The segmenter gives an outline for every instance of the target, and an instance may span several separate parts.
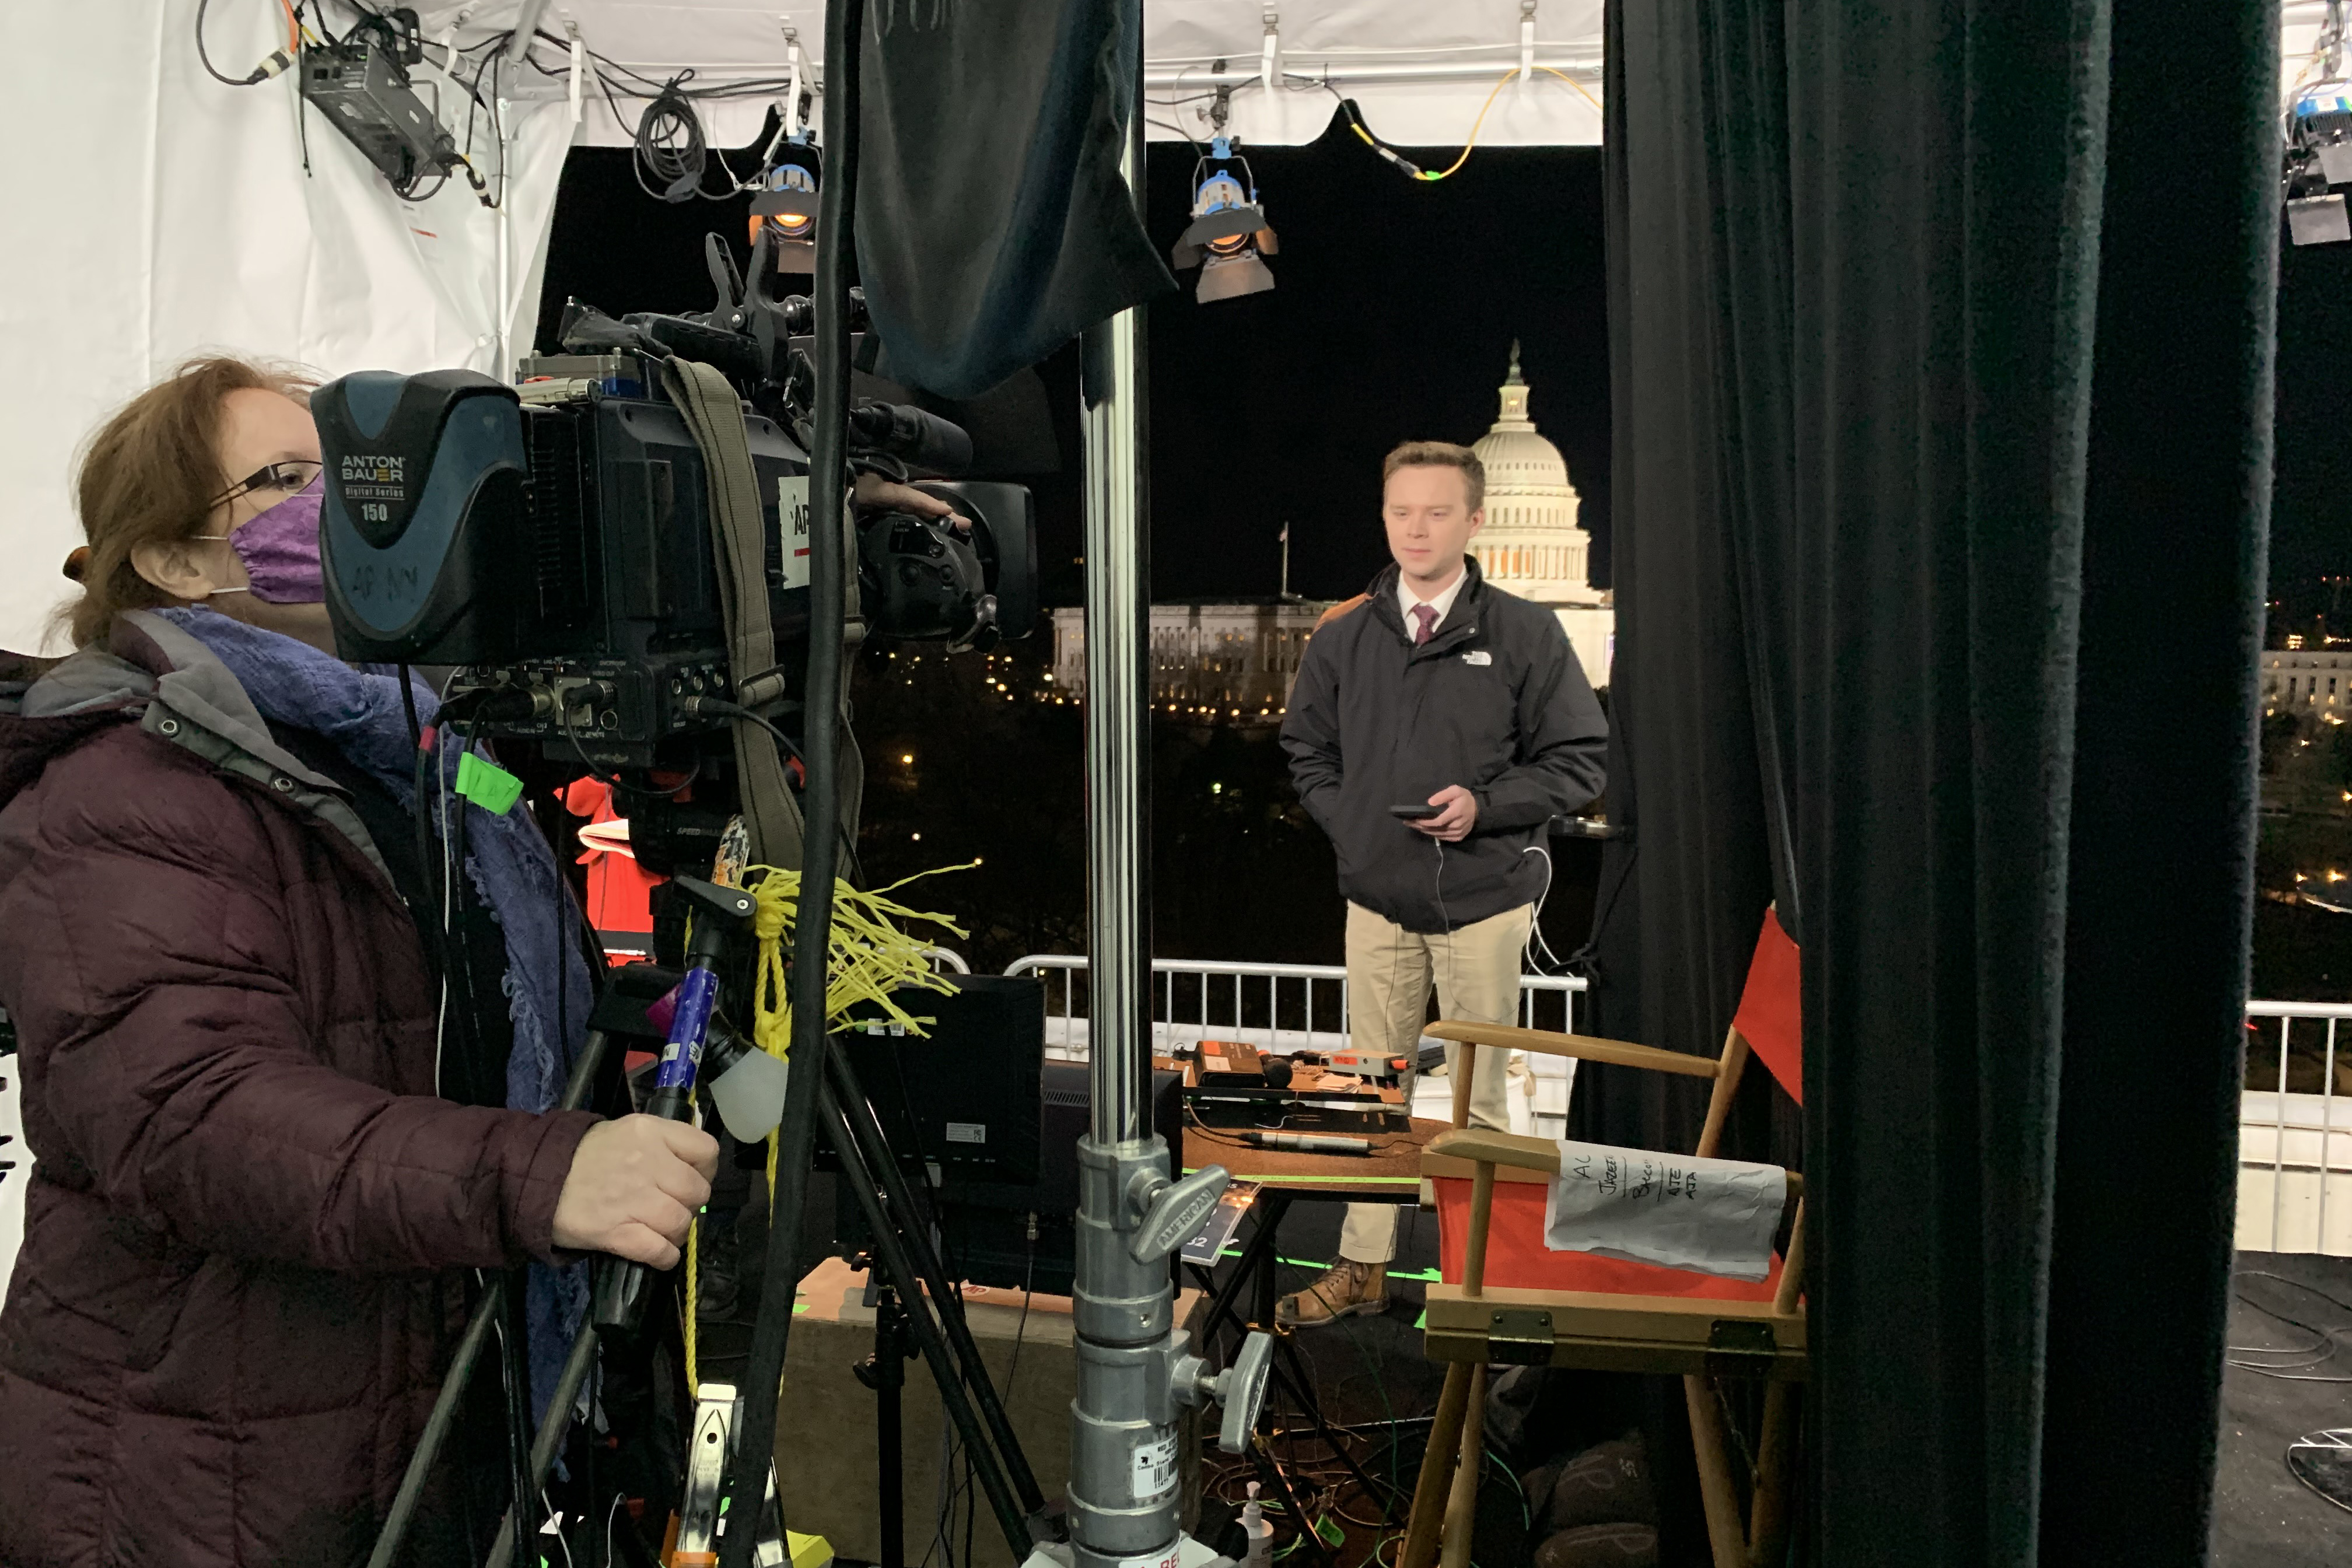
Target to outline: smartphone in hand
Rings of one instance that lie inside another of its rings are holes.
[[[1443,808],[1433,805],[1423,804],[1419,805],[1392,805],[1390,808],[1391,814],[1402,821],[1414,822],[1430,820],[1439,816]]]

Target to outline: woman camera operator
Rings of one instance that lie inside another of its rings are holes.
[[[596,1250],[669,1268],[715,1169],[713,1140],[670,1121],[548,1111],[583,1032],[593,992],[556,860],[522,813],[497,817],[425,782],[429,811],[464,831],[416,831],[420,766],[404,701],[431,721],[431,692],[332,658],[317,543],[320,453],[298,376],[219,356],[193,362],[125,405],[93,436],[79,472],[80,597],[66,616],[78,651],[58,662],[7,658],[0,676],[0,1002],[16,1024],[29,1182],[26,1236],[0,1317],[0,1561],[16,1568],[86,1563],[357,1563],[364,1559],[446,1370],[471,1273],[537,1262],[529,1293],[534,1350],[577,1319],[583,1286],[546,1266]],[[504,1489],[473,1499],[446,1475],[411,1562],[475,1561],[467,1530],[495,1524]]]

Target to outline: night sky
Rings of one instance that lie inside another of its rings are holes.
[[[2275,624],[2301,624],[2313,615],[2334,608],[2333,629],[2341,635],[2352,612],[2352,593],[2339,595],[2321,579],[2352,574],[2352,244],[2282,247],[2279,310],[2275,472],[2270,578]]]

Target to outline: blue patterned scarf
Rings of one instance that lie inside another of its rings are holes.
[[[575,907],[551,847],[525,812],[492,815],[452,792],[448,809],[465,812],[466,869],[470,884],[500,929],[507,960],[503,986],[515,1037],[507,1068],[507,1108],[538,1113],[554,1106],[583,1037],[593,1001],[593,982],[576,940]],[[396,671],[389,666],[350,666],[305,643],[202,607],[155,611],[197,638],[226,666],[267,721],[318,733],[412,811],[415,797],[415,761]],[[587,1269],[581,1264],[557,1270],[534,1263],[530,1273],[528,1301],[534,1414],[541,1418],[587,1303]],[[439,704],[428,687],[411,677],[420,723],[434,723]],[[438,747],[446,782],[455,780],[457,749]],[[556,985],[559,952],[563,956],[561,1006]]]

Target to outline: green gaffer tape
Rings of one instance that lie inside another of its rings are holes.
[[[457,793],[495,815],[503,815],[510,811],[521,795],[523,786],[521,779],[469,751],[460,755],[454,783]]]

